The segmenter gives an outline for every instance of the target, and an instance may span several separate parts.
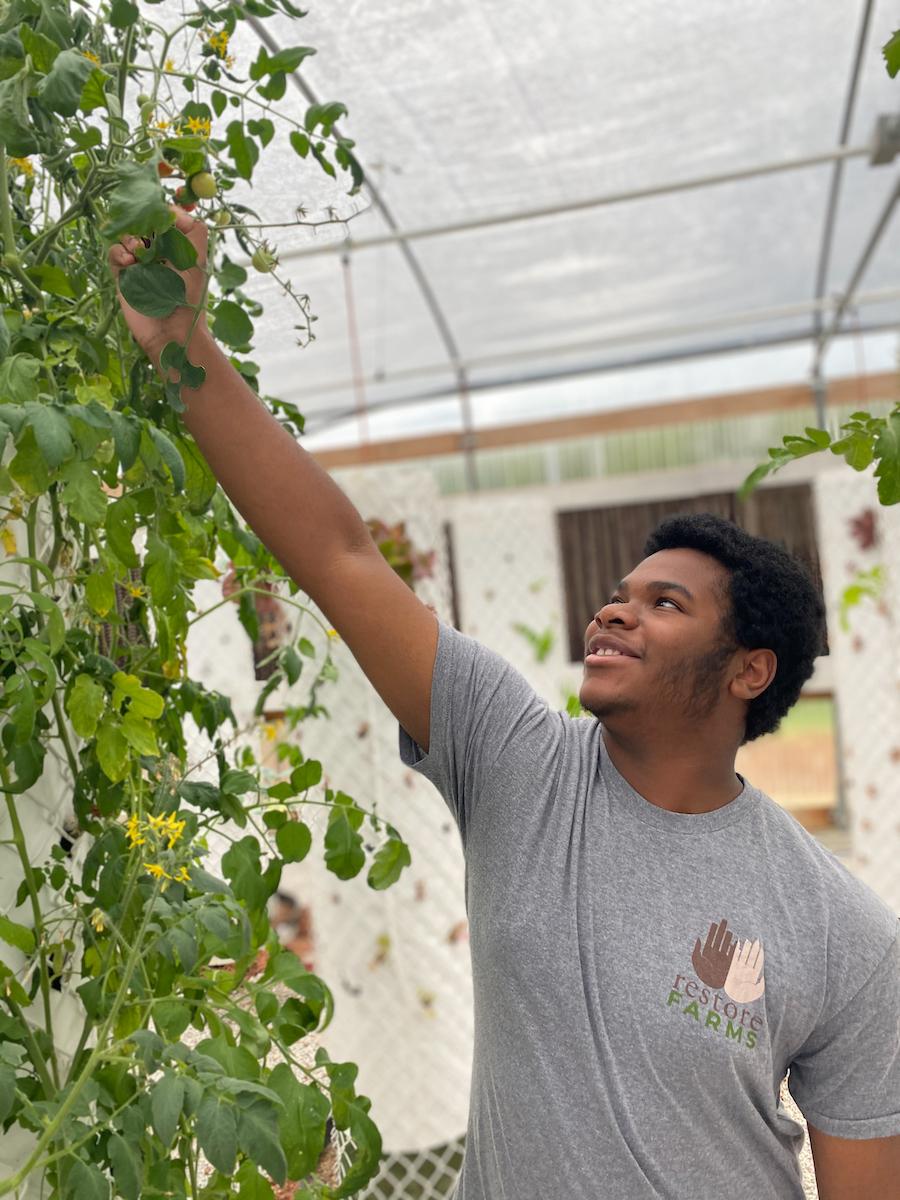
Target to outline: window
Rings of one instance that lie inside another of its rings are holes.
[[[822,590],[810,485],[804,484],[759,489],[742,503],[731,491],[609,507],[559,512],[557,520],[563,570],[569,657],[572,662],[583,660],[584,630],[598,608],[613,591],[618,580],[643,558],[643,546],[652,529],[669,515],[708,512],[733,520],[749,533],[777,542],[808,565],[818,586]]]

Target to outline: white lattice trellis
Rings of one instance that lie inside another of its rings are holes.
[[[816,488],[819,544],[829,617],[831,652],[835,659],[836,696],[839,716],[843,784],[851,828],[852,850],[848,866],[900,913],[900,815],[898,777],[900,769],[900,612],[896,599],[900,585],[900,510],[879,505],[872,474],[858,475],[844,468],[819,477]],[[841,627],[840,598],[859,573],[881,564],[886,577],[880,600],[867,599],[848,612],[848,628]],[[864,549],[855,520],[870,512],[876,539]]]

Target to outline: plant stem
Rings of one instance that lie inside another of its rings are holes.
[[[34,1067],[42,1082],[46,1098],[51,1099],[58,1090],[58,1081],[52,1080],[48,1072],[46,1062],[38,1046],[26,1017],[13,998],[7,995],[5,999],[14,1017],[21,1022],[25,1030],[25,1038]]]
[[[79,1057],[85,1047],[93,1026],[93,1019],[86,1014],[84,1025],[75,1051],[72,1058],[67,1084],[70,1080],[77,1066]],[[127,913],[138,876],[139,871],[136,865],[128,882],[122,908],[123,918]],[[114,943],[110,942],[105,960],[97,975],[104,975],[109,969],[115,949]]]
[[[33,916],[35,941],[39,950],[40,962],[40,982],[43,1002],[46,1032],[53,1043],[53,1028],[50,1002],[49,973],[43,919],[38,896],[38,889],[28,851],[27,845],[12,792],[8,790],[9,786],[9,778],[4,763],[0,760],[0,774],[3,780],[6,805],[13,831],[13,835],[26,883]],[[54,1052],[51,1062],[54,1082],[59,1087],[58,1070]]]
[[[17,261],[13,261],[16,255],[16,245],[9,199],[9,188],[6,151],[5,143],[0,142],[0,235],[2,235],[5,266],[15,277],[23,287],[34,299],[37,307],[43,307],[43,296],[40,290],[27,276]]]
[[[59,696],[55,688],[51,700],[56,719],[59,736],[63,744],[72,775],[73,783],[79,772],[79,765],[70,742]],[[29,559],[37,560],[36,535],[36,525],[38,498],[36,498],[29,508],[26,520]],[[31,589],[36,592],[40,589],[35,565],[32,561],[29,565]],[[51,559],[55,559],[58,555],[57,547],[58,541],[58,507],[54,512],[54,523],[57,530],[57,535]],[[38,615],[39,628],[43,628],[43,621]]]
[[[120,110],[124,108],[124,103],[129,69],[135,34],[135,26],[131,23],[127,28],[119,70],[117,89]]]
[[[141,923],[123,972],[122,980],[111,1010],[98,1034],[97,1044],[92,1051],[79,1078],[74,1084],[56,1114],[41,1135],[30,1156],[19,1170],[5,1179],[0,1180],[0,1196],[18,1189],[41,1159],[45,1149],[53,1140],[93,1073],[94,1066],[102,1056],[105,1048],[103,1043],[118,1016],[129,988],[131,979],[141,953],[143,940],[156,897],[159,893],[161,881],[157,881],[152,894],[147,902]]]

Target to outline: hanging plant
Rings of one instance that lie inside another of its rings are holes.
[[[187,4],[169,27],[158,4],[116,0],[87,8],[67,0],[9,0],[0,11],[0,532],[6,556],[0,574],[0,854],[0,1162],[15,1144],[18,1158],[0,1171],[0,1196],[38,1187],[49,1197],[197,1197],[201,1153],[215,1169],[201,1195],[266,1198],[289,1181],[305,1181],[297,1196],[353,1196],[379,1168],[380,1139],[351,1063],[335,1063],[320,1049],[314,1070],[299,1062],[295,1044],[330,1020],[331,990],[276,941],[266,911],[285,864],[302,860],[314,841],[304,806],[326,810],[325,863],[342,880],[367,869],[372,888],[389,887],[410,858],[398,833],[341,792],[322,786],[323,766],[287,742],[277,748],[288,775],[269,786],[226,697],[188,676],[187,630],[202,617],[192,597],[195,581],[218,578],[217,555],[230,557],[240,575],[233,597],[250,638],[260,636],[254,596],[266,596],[285,573],[235,513],[179,419],[182,391],[203,379],[183,337],[161,349],[166,382],[129,337],[106,261],[110,243],[128,233],[142,238],[139,262],[121,277],[126,299],[145,316],[164,316],[186,301],[181,271],[195,263],[196,249],[175,224],[173,200],[196,210],[212,228],[203,295],[193,307],[193,323],[204,313],[253,388],[258,370],[247,357],[262,308],[241,290],[248,275],[227,252],[259,256],[296,304],[298,341],[311,338],[309,301],[278,275],[276,255],[258,238],[264,223],[238,196],[268,152],[282,153],[276,133],[310,169],[346,172],[352,195],[363,181],[349,141],[332,133],[343,104],[311,105],[300,121],[280,107],[288,75],[314,50],[298,45],[240,64],[229,47],[236,26],[248,16],[303,15],[289,0]],[[293,711],[294,723],[316,709],[316,690],[336,677],[328,632],[293,586],[282,602],[311,628],[277,643],[254,718],[275,686],[312,676],[310,703]],[[330,1124],[341,1134],[343,1181],[331,1187],[312,1177]],[[197,781],[187,753],[187,717],[208,736],[216,782]],[[205,867],[209,839],[222,832],[232,840],[217,875]],[[304,418],[292,404],[266,398],[289,431],[301,432]],[[34,837],[56,818],[66,836]],[[272,1069],[264,1061],[272,1048],[285,1060]],[[190,1026],[201,1040],[191,1048],[181,1039]]]

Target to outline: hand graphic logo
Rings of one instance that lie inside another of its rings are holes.
[[[723,919],[719,924],[711,923],[705,944],[701,950],[699,937],[696,941],[692,956],[692,962],[697,975],[704,984],[714,988],[723,987],[728,976],[737,943],[733,936],[727,929],[727,921]]]
[[[736,1002],[745,1003],[758,999],[765,991],[764,968],[764,953],[761,941],[755,940],[752,944],[748,938],[744,943],[738,943],[724,985],[727,995]]]

